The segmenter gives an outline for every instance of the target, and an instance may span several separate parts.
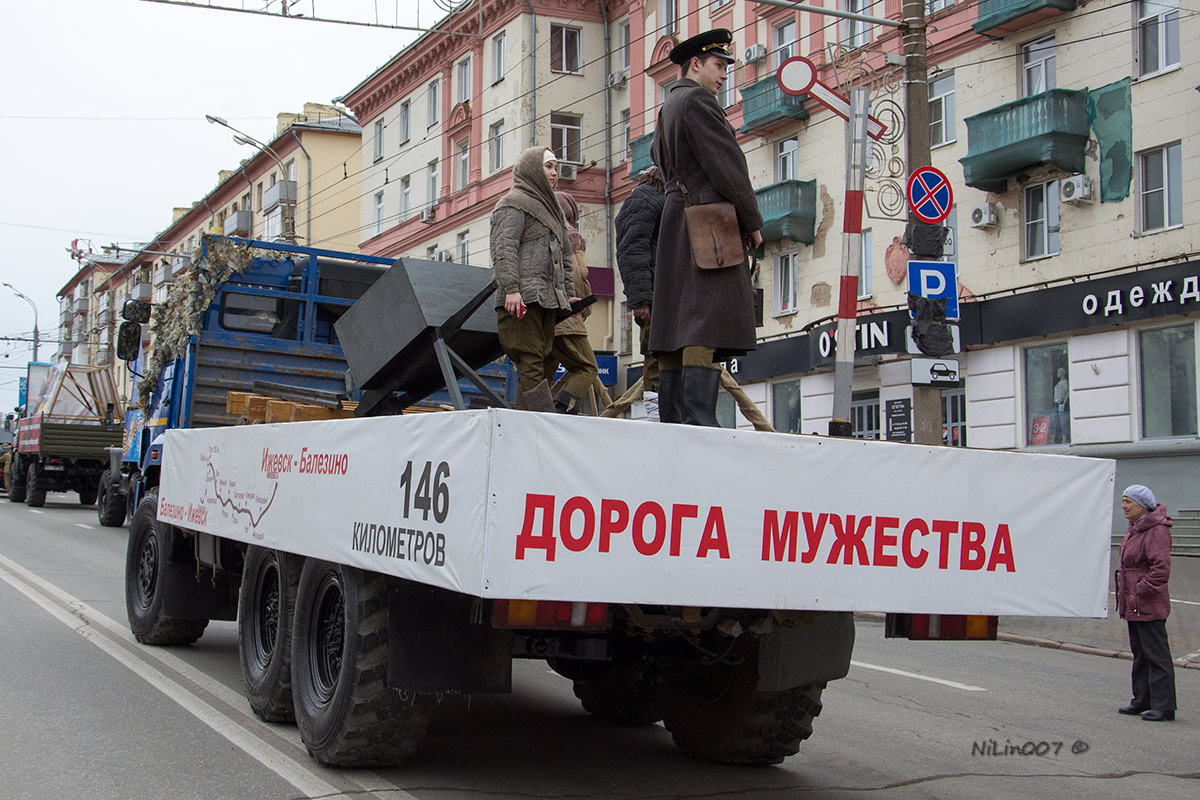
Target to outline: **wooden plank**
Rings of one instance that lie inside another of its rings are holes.
[[[291,421],[293,410],[295,404],[289,401],[277,400],[272,400],[268,399],[267,404],[265,420],[269,423],[278,422],[286,422]]]
[[[332,409],[314,405],[297,404],[294,408],[291,421],[306,421],[336,419],[353,418],[353,411],[338,409]]]
[[[252,395],[248,398],[245,416],[256,421],[262,421],[266,419],[267,408],[270,398],[259,395]]]
[[[248,408],[250,399],[254,394],[247,392],[230,391],[227,395],[226,406],[227,413],[238,416],[246,416],[248,412]]]

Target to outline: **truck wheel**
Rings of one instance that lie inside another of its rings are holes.
[[[9,473],[7,477],[9,488],[9,502],[20,503],[25,501],[27,492],[25,481],[19,478],[20,468],[19,462],[15,457],[10,466]]]
[[[98,487],[95,485],[90,485],[78,491],[79,499],[81,505],[88,506],[96,504],[98,495]]]
[[[46,497],[46,489],[38,487],[38,477],[37,462],[31,462],[28,468],[26,479],[26,492],[24,500],[27,506],[40,508],[44,506]]]
[[[166,553],[166,526],[156,521],[157,491],[153,491],[142,500],[133,516],[128,543],[125,576],[125,589],[127,612],[131,630],[140,643],[152,645],[180,645],[193,643],[201,637],[208,623],[207,619],[170,618],[162,615],[163,588],[162,584]]]
[[[825,684],[817,684],[776,691],[757,691],[757,642],[744,635],[725,661],[707,665],[695,660],[683,665],[665,680],[662,700],[664,725],[678,747],[704,760],[726,763],[750,765],[776,764],[798,751],[800,743],[812,734],[812,721],[821,711],[820,697]]]
[[[247,551],[242,575],[238,619],[239,655],[249,703],[257,716],[268,722],[293,722],[295,718],[291,680],[291,629],[300,569],[299,558],[268,548],[250,546]]]
[[[383,575],[310,558],[303,567],[298,588],[293,629],[292,671],[295,711],[300,734],[309,753],[320,763],[338,766],[378,767],[399,765],[415,751],[424,734],[434,700],[431,696],[395,691],[386,685],[389,647],[388,598]]]
[[[637,726],[654,724],[663,718],[657,696],[656,676],[644,665],[619,665],[598,680],[573,680],[573,689],[584,710],[606,723]]]
[[[111,471],[105,470],[101,477],[96,500],[98,518],[100,525],[108,527],[119,527],[124,524],[126,517],[126,499],[123,494],[113,489]]]

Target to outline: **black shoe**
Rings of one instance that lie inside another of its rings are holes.
[[[1139,715],[1150,710],[1148,707],[1144,707],[1131,704],[1127,706],[1123,707],[1118,710],[1118,713],[1126,715]]]
[[[577,414],[583,398],[563,389],[554,399],[554,407],[556,413],[565,414]]]
[[[682,369],[682,388],[681,395],[683,410],[683,424],[713,427],[720,427],[716,417],[716,404],[720,386],[721,370],[706,367],[688,366]]]
[[[1142,721],[1150,721],[1154,722],[1163,721],[1173,721],[1175,718],[1175,710],[1164,710],[1152,709],[1141,715]]]
[[[674,370],[662,370],[659,376],[659,421],[665,423],[682,423],[681,380],[681,372]]]

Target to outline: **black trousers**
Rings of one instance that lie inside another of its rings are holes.
[[[1174,671],[1164,620],[1128,621],[1129,637],[1133,656],[1132,673],[1132,705],[1160,710],[1176,710],[1176,697]]]

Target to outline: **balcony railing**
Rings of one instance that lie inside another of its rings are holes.
[[[188,269],[191,265],[191,255],[178,254],[168,257],[169,275],[173,277]]]
[[[223,223],[222,233],[226,236],[235,236],[248,237],[251,235],[252,215],[249,210],[239,210],[226,217]]]
[[[143,281],[135,284],[132,288],[129,298],[144,301],[150,301],[152,294],[152,289],[151,284]]]
[[[989,192],[1005,192],[1008,179],[1033,166],[1050,163],[1069,173],[1083,172],[1089,125],[1086,90],[1053,89],[1043,93],[1008,103],[965,119],[968,132],[968,153],[961,160],[966,185]]]
[[[762,235],[765,242],[788,240],[811,245],[815,238],[816,216],[816,181],[786,180],[755,191],[759,210],[764,219]]]
[[[89,297],[85,296],[76,296],[74,304],[74,309],[76,313],[86,313],[89,308]]]
[[[782,92],[775,74],[769,76],[741,89],[743,122],[739,132],[746,133],[762,133],[784,121],[809,119],[809,115],[804,105],[804,96],[792,96]]]
[[[295,181],[279,181],[264,191],[263,206],[265,210],[284,203],[294,203],[296,199],[296,189],[297,185]]]
[[[975,32],[995,36],[1010,34],[1029,27],[1046,19],[1076,9],[1076,0],[979,0],[977,21],[971,25]]]
[[[653,131],[630,141],[629,179],[632,179],[646,168],[652,165],[651,152],[651,147],[654,137]]]

